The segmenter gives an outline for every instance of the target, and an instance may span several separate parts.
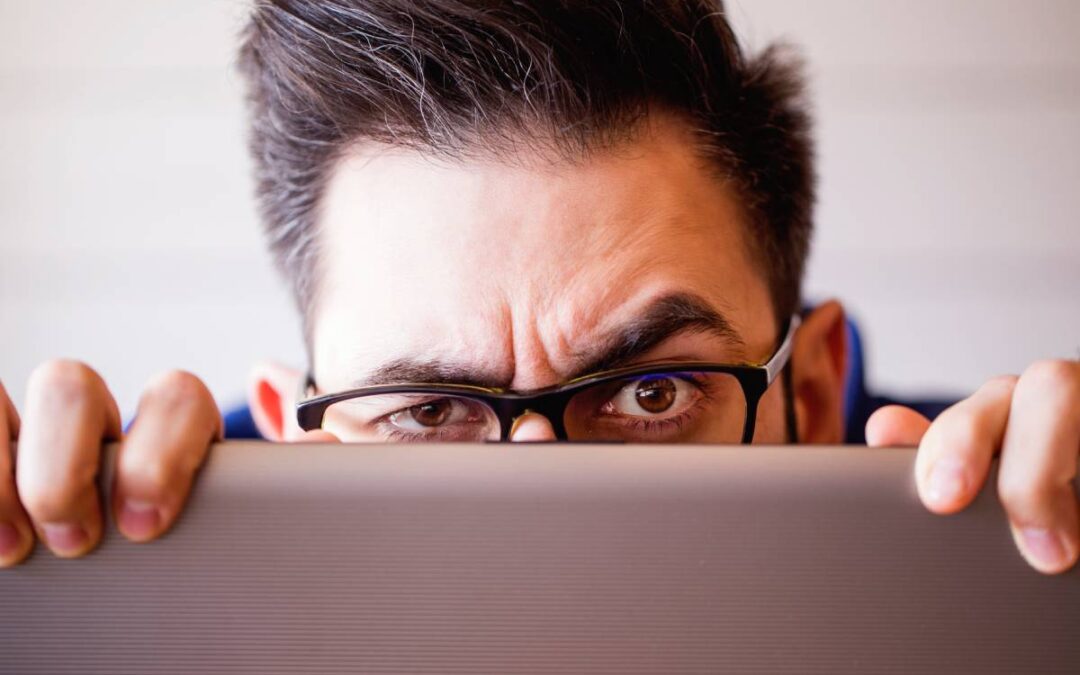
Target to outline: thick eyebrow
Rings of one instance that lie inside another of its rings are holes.
[[[578,377],[627,365],[676,335],[688,333],[708,333],[718,338],[741,354],[745,352],[745,342],[729,320],[700,296],[690,293],[680,292],[662,296],[647,305],[643,312],[602,340],[597,348],[590,350],[594,355],[581,358],[582,363],[573,377]]]
[[[662,296],[648,304],[641,313],[598,342],[597,346],[578,358],[580,365],[570,379],[626,365],[676,335],[688,333],[710,333],[741,353],[745,351],[745,342],[726,317],[697,294],[681,292]],[[351,385],[355,388],[376,385],[410,383],[470,385],[496,389],[509,386],[504,377],[483,372],[475,367],[435,361],[401,358],[379,366]]]
[[[507,385],[505,378],[485,374],[475,368],[435,361],[401,358],[386,363],[374,369],[364,376],[351,384],[353,388],[390,384],[444,384],[467,385],[496,389],[503,388]]]

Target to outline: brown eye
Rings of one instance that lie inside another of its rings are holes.
[[[433,397],[429,394],[418,394],[410,401],[406,401],[407,395],[391,395],[382,409],[397,408],[372,422],[380,432],[386,434],[406,434],[395,437],[411,441],[444,440],[473,441],[498,440],[499,424],[494,411],[481,402],[462,397],[452,396]]]
[[[450,415],[453,407],[452,402],[448,399],[439,399],[416,406],[409,409],[410,414],[414,421],[420,425],[426,427],[436,427],[444,424]]]
[[[674,382],[669,378],[658,378],[656,379],[646,379],[639,382],[635,391],[635,399],[637,403],[644,411],[654,414],[658,414],[669,410],[675,402],[677,397],[677,388]]]

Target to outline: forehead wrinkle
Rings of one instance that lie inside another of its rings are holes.
[[[684,291],[703,297],[742,331],[741,299],[746,293],[742,276],[734,278],[729,274],[720,274],[716,265],[706,266],[712,255],[702,255],[702,234],[711,246],[733,251],[740,260],[747,260],[739,222],[702,223],[702,217],[678,208],[653,204],[640,213],[639,228],[614,227],[615,236],[599,242],[594,257],[578,267],[561,298],[554,314],[558,317],[553,343],[558,345],[564,354],[579,355],[616,327],[626,317],[649,302],[669,292]],[[586,298],[587,302],[566,302],[566,298]]]
[[[519,335],[515,340],[515,361],[518,369],[543,366],[543,372],[537,373],[546,381],[557,381],[569,374],[580,361],[580,355],[593,349],[599,340],[606,337],[610,315],[625,315],[623,305],[635,303],[630,294],[639,292],[643,280],[651,286],[674,285],[691,288],[700,287],[700,279],[695,285],[680,272],[684,262],[680,252],[687,245],[679,243],[694,229],[682,224],[685,219],[674,215],[649,211],[636,227],[608,227],[602,221],[591,227],[585,227],[570,251],[550,249],[544,264],[528,265],[523,272],[531,280],[525,285],[537,289],[521,306],[533,308],[530,314],[539,321],[523,323],[514,319],[519,331],[528,330],[536,336],[536,344],[547,354],[545,359],[532,358],[526,363],[518,362],[523,353],[519,347],[527,342]],[[646,299],[657,295],[647,290],[641,293]],[[589,251],[587,255],[574,255],[574,250]],[[674,231],[670,225],[677,221],[682,225]],[[677,283],[672,280],[673,275],[680,278]]]
[[[581,268],[557,300],[562,300],[555,308],[557,338],[565,353],[572,353],[574,344],[581,341],[580,335],[584,333],[586,340],[611,328],[604,325],[606,318],[625,313],[626,306],[643,305],[653,298],[662,295],[664,286],[687,286],[685,262],[677,251],[681,247],[672,245],[672,237],[663,236],[663,232],[637,232],[637,238],[611,245],[601,258]],[[567,297],[588,298],[586,303],[565,302]]]
[[[352,384],[358,386],[426,381],[442,382],[457,378],[464,383],[474,383],[481,386],[505,386],[510,381],[513,370],[512,331],[508,304],[500,293],[478,288],[469,312],[440,312],[403,316],[366,335],[346,348],[342,365]]]

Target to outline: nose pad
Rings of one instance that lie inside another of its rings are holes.
[[[550,422],[544,415],[528,410],[512,420],[508,440],[512,442],[536,442],[557,441],[555,430]]]

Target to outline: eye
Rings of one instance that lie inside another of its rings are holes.
[[[699,395],[698,389],[690,381],[673,376],[665,375],[637,379],[623,386],[604,406],[604,413],[636,417],[653,418],[671,417],[677,415],[693,405]]]
[[[453,407],[452,403],[446,399],[441,399],[410,408],[407,412],[415,422],[424,427],[435,427],[443,424],[450,415]]]
[[[483,415],[477,415],[466,402],[460,399],[448,398],[442,398],[424,402],[391,414],[387,419],[393,425],[405,431],[423,432],[446,426],[477,421]]]

